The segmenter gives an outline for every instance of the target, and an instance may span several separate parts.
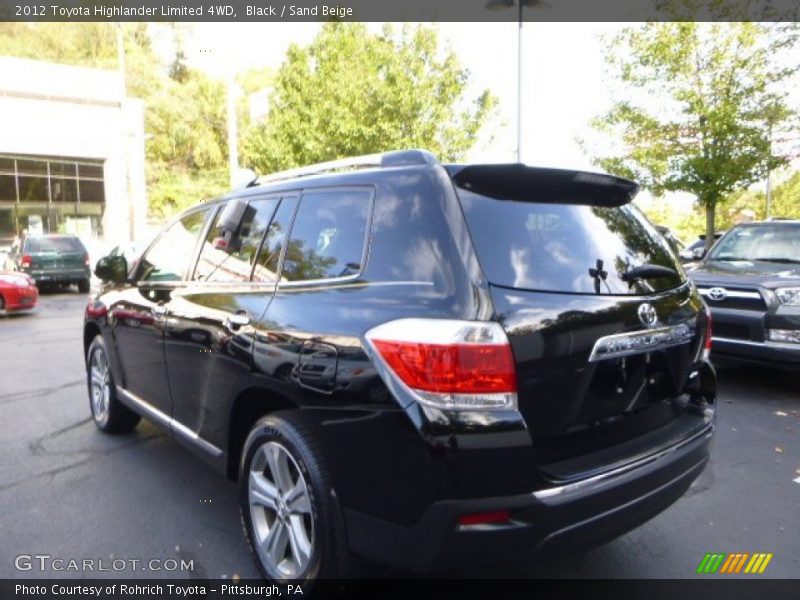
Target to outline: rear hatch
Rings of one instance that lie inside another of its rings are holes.
[[[637,186],[628,181],[599,175],[513,166],[450,168],[484,274],[489,281],[496,317],[509,336],[516,362],[519,407],[531,433],[539,465],[554,478],[565,479],[642,455],[705,427],[708,417],[691,405],[687,385],[695,377],[704,342],[707,318],[701,301],[688,282],[679,261],[667,242],[630,202]]]
[[[31,257],[31,270],[52,272],[81,270],[85,268],[86,250],[78,238],[67,236],[45,236],[26,239],[23,254]]]

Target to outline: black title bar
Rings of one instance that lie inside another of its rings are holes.
[[[163,0],[0,0],[0,21],[51,22],[127,22],[303,22],[336,20],[370,22],[501,22],[518,21],[520,17],[519,3],[523,3],[522,20],[532,22],[629,22],[649,20],[662,21],[797,21],[800,16],[800,4],[795,0],[332,0],[328,3],[309,0],[292,0],[288,2],[277,2],[250,0]]]

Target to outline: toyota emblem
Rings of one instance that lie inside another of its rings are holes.
[[[708,292],[708,297],[712,300],[716,301],[720,301],[724,300],[727,296],[727,289],[720,287],[712,287]]]
[[[656,325],[657,321],[657,314],[655,309],[652,305],[648,303],[641,304],[638,309],[638,316],[643,325],[647,327],[652,327]]]

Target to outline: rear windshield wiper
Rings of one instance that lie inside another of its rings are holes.
[[[669,267],[647,263],[631,268],[621,274],[622,281],[631,282],[641,279],[647,279],[665,277],[675,277],[678,275],[676,271]]]
[[[749,262],[753,259],[743,257],[727,256],[720,256],[718,257],[709,257],[708,261],[709,260],[720,261],[745,262]]]
[[[760,261],[768,262],[781,263],[793,264],[800,263],[800,260],[796,259],[789,258],[783,257],[769,257],[767,258],[758,258],[753,260]]]

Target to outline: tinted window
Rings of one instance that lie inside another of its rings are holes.
[[[683,281],[681,268],[670,246],[633,206],[606,207],[572,204],[551,204],[498,200],[459,189],[459,195],[484,273],[491,283],[515,288],[559,292],[614,294],[639,294],[673,288]],[[629,269],[646,263],[675,269],[677,275],[643,280],[632,283],[623,280],[623,274]]]
[[[24,251],[27,253],[58,253],[85,252],[83,245],[77,238],[69,237],[35,237],[26,239],[24,245]]]
[[[19,198],[20,202],[48,202],[49,198],[48,181],[46,177],[33,177],[20,175],[18,178],[19,192]]]
[[[219,211],[203,245],[193,279],[197,281],[228,282],[237,282],[248,281],[260,243],[266,231],[278,202],[278,198],[251,201],[245,210],[238,228],[232,234],[222,230],[220,221],[223,215],[223,210]]]
[[[78,198],[77,186],[78,182],[74,179],[58,179],[52,178],[51,182],[52,202],[77,202]]]
[[[709,258],[715,260],[755,260],[768,262],[772,260],[779,262],[800,261],[800,226],[787,224],[762,224],[758,225],[750,225],[736,228],[718,242],[711,252]]]
[[[150,249],[140,263],[139,279],[147,281],[176,281],[181,280],[188,266],[209,210],[205,209],[188,215],[168,228],[158,239]]]
[[[285,243],[298,200],[290,197],[282,199],[268,230],[257,259],[257,263],[253,275],[253,281],[260,282],[268,282],[275,281],[281,253]]]
[[[281,274],[283,280],[293,281],[341,277],[359,273],[363,259],[371,204],[371,192],[364,190],[313,192],[302,196],[287,247]]]
[[[87,180],[80,180],[79,185],[81,202],[104,202],[104,185],[103,181]]]

